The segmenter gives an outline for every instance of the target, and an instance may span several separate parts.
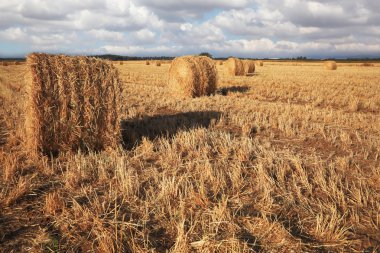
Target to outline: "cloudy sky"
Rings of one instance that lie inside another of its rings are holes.
[[[74,54],[115,54],[135,56],[174,56],[186,54],[194,54],[206,51],[216,56],[269,57],[293,57],[302,56],[315,57],[380,56],[380,0],[317,0],[313,1],[303,0],[0,0],[0,57],[21,56],[33,51]]]

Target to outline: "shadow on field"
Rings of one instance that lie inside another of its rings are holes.
[[[244,93],[248,92],[250,88],[247,86],[232,86],[228,87],[223,87],[218,90],[219,93],[224,96],[227,96],[230,92],[235,93]]]
[[[142,118],[126,120],[121,123],[123,144],[126,149],[130,149],[139,144],[143,137],[153,140],[156,138],[164,136],[171,137],[181,130],[188,130],[200,127],[209,127],[214,122],[218,121],[221,116],[221,112],[211,111],[202,111],[198,112],[190,112],[165,114],[163,115],[147,116]]]

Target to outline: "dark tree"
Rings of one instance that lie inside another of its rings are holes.
[[[203,52],[198,55],[200,56],[206,56],[210,58],[213,58],[211,54],[207,52]]]

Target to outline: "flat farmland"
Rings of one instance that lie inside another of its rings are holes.
[[[321,62],[287,62],[265,61],[263,66],[257,66],[253,76],[228,76],[223,66],[217,61],[218,87],[215,95],[196,98],[179,98],[167,88],[170,62],[162,62],[158,67],[153,60],[147,66],[145,61],[112,62],[118,70],[123,83],[126,102],[121,124],[123,144],[118,148],[99,152],[62,154],[58,157],[34,157],[29,155],[24,146],[25,80],[28,76],[26,65],[0,66],[0,248],[7,252],[146,252],[312,252],[367,252],[379,250],[380,234],[380,64],[365,66],[360,63],[338,63],[337,71],[326,70]]]

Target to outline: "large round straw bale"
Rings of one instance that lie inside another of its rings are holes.
[[[335,70],[337,69],[337,65],[335,61],[326,61],[325,64],[324,63],[326,69],[329,70]]]
[[[225,66],[227,73],[231,76],[242,76],[245,74],[244,71],[244,66],[242,60],[241,60],[237,58],[230,58],[225,62]]]
[[[123,87],[117,69],[112,65],[103,60],[88,57],[39,54],[34,53],[27,56],[28,71],[27,84],[27,102],[25,126],[26,130],[26,143],[31,152],[48,154],[61,152],[81,150],[99,150],[117,146],[120,140],[120,117],[124,102],[122,101]]]
[[[215,64],[209,57],[205,56],[182,56],[174,59],[171,64],[169,71],[169,80],[168,85],[170,90],[174,93],[180,96],[191,97],[198,97],[206,95],[210,95],[215,93],[217,86],[217,72]]]
[[[244,71],[246,75],[253,74],[255,71],[255,65],[254,61],[250,60],[244,60],[243,63],[244,67]]]

